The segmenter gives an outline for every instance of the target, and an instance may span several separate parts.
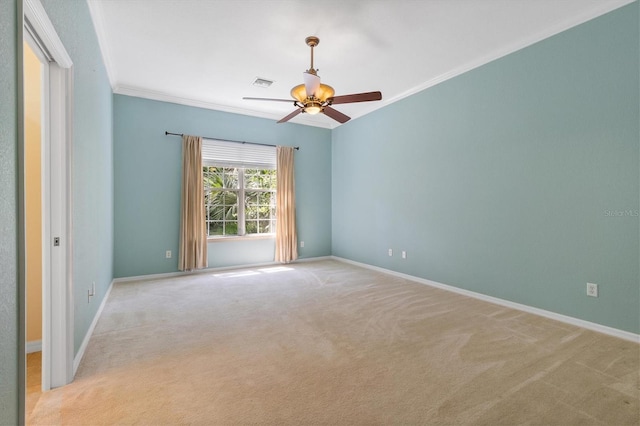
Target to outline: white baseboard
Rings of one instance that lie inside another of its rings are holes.
[[[74,359],[73,364],[73,374],[74,378],[80,364],[96,325],[100,317],[114,284],[114,281],[112,281],[109,286],[96,313],[90,326],[86,333],[81,345]]]
[[[328,260],[334,259],[334,257],[332,256],[317,256],[319,257],[304,258],[300,259],[300,258],[293,262],[294,264],[296,263],[315,262],[315,261]]]
[[[41,352],[42,350],[42,340],[39,340],[35,341],[28,341],[26,344],[26,354],[30,353]]]
[[[136,276],[116,278],[114,279],[113,283],[122,283],[136,281],[144,281],[176,277],[183,276],[204,274],[232,270],[263,267],[287,265],[285,264],[273,261],[275,262],[270,262],[219,267],[206,268],[192,271],[174,272]],[[309,262],[321,260],[332,259],[332,256],[321,256],[323,257],[300,258],[290,264]]]
[[[491,303],[526,312],[594,331],[637,343],[640,343],[640,335],[630,332],[591,322],[572,317],[506,300],[463,289],[414,276],[366,264],[335,256],[330,256],[335,260],[373,270],[416,282],[467,296]]]

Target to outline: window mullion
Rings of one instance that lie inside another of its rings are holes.
[[[245,229],[245,199],[244,168],[238,168],[238,184],[239,188],[238,193],[238,235],[244,236],[246,234]]]

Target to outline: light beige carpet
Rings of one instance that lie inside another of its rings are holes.
[[[629,342],[336,261],[328,260],[274,268],[252,269],[115,285],[72,385],[42,394],[28,423],[35,424],[199,424],[216,425],[251,424],[284,425],[435,424],[514,425],[639,425],[639,345]]]
[[[26,415],[29,416],[32,412],[37,403],[38,400],[42,394],[42,371],[41,367],[42,363],[42,352],[38,351],[39,352],[28,353],[26,356],[26,363],[27,367],[26,380]]]

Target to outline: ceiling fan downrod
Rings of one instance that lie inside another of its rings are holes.
[[[314,36],[310,36],[305,39],[306,44],[311,47],[311,64],[310,68],[307,72],[314,75],[317,75],[317,71],[314,67],[314,47],[318,45],[319,43],[319,38]]]

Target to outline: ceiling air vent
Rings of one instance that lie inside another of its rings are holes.
[[[252,85],[257,86],[263,88],[267,88],[271,86],[274,82],[274,81],[258,77],[256,77],[252,84]]]

